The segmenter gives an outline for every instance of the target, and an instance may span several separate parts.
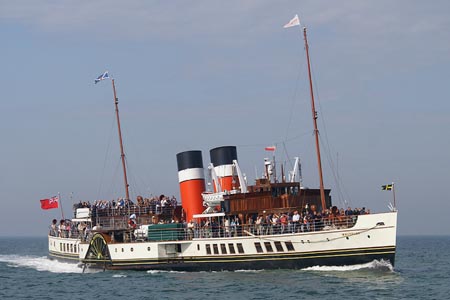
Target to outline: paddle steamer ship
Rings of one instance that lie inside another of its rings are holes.
[[[299,159],[286,179],[283,173],[278,179],[274,174],[274,162],[266,158],[264,164],[264,175],[252,185],[248,185],[239,165],[236,146],[223,146],[210,150],[210,163],[207,168],[212,180],[213,191],[205,192],[205,174],[201,150],[187,151],[176,154],[182,205],[143,205],[139,202],[122,207],[102,208],[77,207],[69,230],[51,233],[48,237],[49,254],[52,258],[74,261],[85,267],[113,270],[122,269],[196,271],[255,269],[296,269],[319,265],[350,265],[370,262],[374,260],[385,260],[395,265],[397,212],[394,206],[390,212],[380,213],[344,214],[332,203],[329,190],[323,186],[317,124],[317,113],[315,112],[306,31],[304,27],[304,35],[311,91],[311,98],[320,183],[320,189],[310,189],[303,187],[299,178]],[[112,79],[123,166],[126,200],[130,199],[129,195],[115,86]]]

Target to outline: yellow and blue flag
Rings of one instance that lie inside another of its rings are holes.
[[[393,188],[393,184],[389,184],[385,185],[382,185],[382,190],[392,190]]]

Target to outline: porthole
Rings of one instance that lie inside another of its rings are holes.
[[[150,251],[151,249],[152,248],[148,247],[147,250]]]
[[[129,249],[131,250],[132,253],[134,250],[134,248]]]

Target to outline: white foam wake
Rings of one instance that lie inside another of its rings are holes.
[[[153,275],[157,274],[166,273],[187,273],[184,271],[175,271],[159,270],[147,270],[146,272],[149,274],[153,274]]]
[[[341,272],[350,271],[355,271],[359,270],[372,269],[384,271],[389,271],[393,272],[394,271],[393,267],[389,261],[383,261],[385,260],[377,261],[379,260],[375,260],[373,261],[368,263],[362,264],[343,266],[315,266],[302,269],[302,270],[309,271],[323,271],[327,272],[334,271],[343,271]]]
[[[47,257],[28,256],[12,255],[0,255],[0,262],[5,262],[10,267],[21,267],[34,269],[38,271],[45,271],[55,273],[81,273],[84,271],[77,264],[73,263],[65,263],[52,260]]]
[[[233,272],[240,273],[257,273],[265,271],[263,269],[255,270],[257,269],[251,270],[253,269],[244,270],[246,269],[242,269],[240,270],[236,270]]]

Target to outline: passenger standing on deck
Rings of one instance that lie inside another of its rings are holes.
[[[272,227],[272,233],[274,234],[278,234],[279,232],[279,216],[276,214],[275,213],[272,217],[271,223]]]
[[[300,216],[297,210],[295,212],[294,210],[294,215],[292,216],[293,230],[294,233],[297,232],[297,231],[299,227],[300,220]]]
[[[195,225],[193,220],[190,220],[190,221],[187,225],[188,238],[189,240],[193,239],[194,235],[194,229]]]
[[[65,222],[64,220],[60,220],[60,223],[58,229],[59,237],[65,237],[65,230],[66,230],[65,226]]]
[[[226,218],[224,222],[225,232],[225,237],[231,237],[230,225],[230,221],[229,218]]]
[[[282,214],[280,218],[281,232],[282,235],[285,231],[287,227],[288,223],[288,218],[286,214]]]
[[[262,215],[259,215],[256,221],[256,234],[258,235],[262,235],[263,233],[263,225],[264,219]]]
[[[65,221],[66,237],[71,238],[72,232],[72,225],[70,221],[67,221],[66,223]]]
[[[57,236],[57,221],[58,220],[54,219],[53,218],[52,223],[50,226],[50,235],[53,236]]]
[[[87,226],[85,222],[80,222],[78,225],[78,229],[79,239],[80,237],[81,241],[84,241],[85,239],[85,231]]]
[[[137,224],[136,221],[136,215],[134,214],[132,214],[129,219],[128,224],[129,228],[134,229],[132,230],[136,229]]]

